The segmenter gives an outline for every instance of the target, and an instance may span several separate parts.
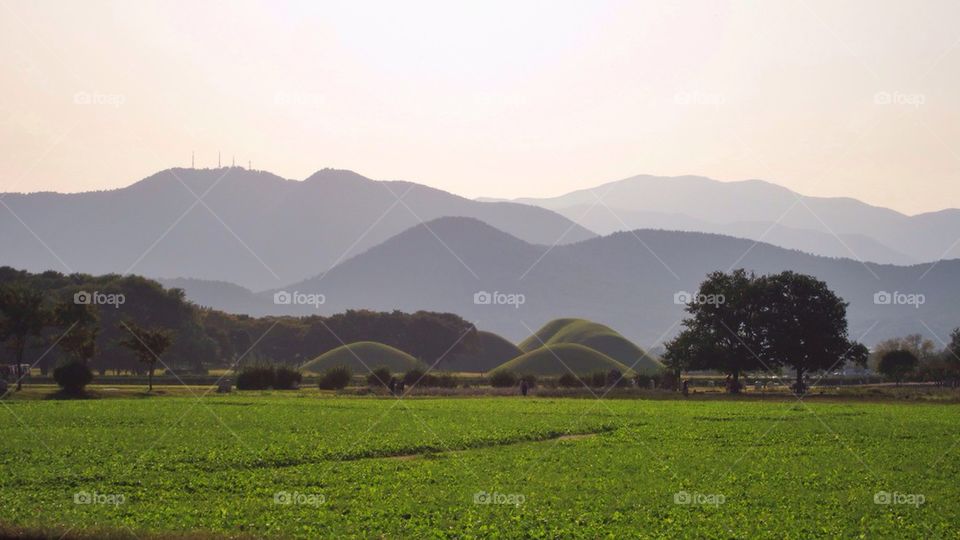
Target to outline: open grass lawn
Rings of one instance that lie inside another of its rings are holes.
[[[468,398],[437,399],[337,398],[305,394],[256,393],[226,396],[80,400],[14,400],[0,403],[0,531],[145,538],[153,536],[404,537],[702,537],[723,538],[860,537],[951,538],[960,537],[960,407],[932,404],[725,401]]]

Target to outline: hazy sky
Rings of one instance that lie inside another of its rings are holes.
[[[80,191],[123,186],[170,166],[189,166],[191,151],[196,151],[198,166],[215,166],[217,154],[298,180],[323,167],[348,168],[377,179],[409,179],[468,196],[549,196],[636,174],[700,174],[723,180],[764,178],[809,195],[850,196],[910,213],[960,205],[960,2],[794,1],[732,2],[449,2],[164,2],[0,1],[0,191]]]

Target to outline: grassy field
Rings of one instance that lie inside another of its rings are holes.
[[[289,393],[250,393],[196,398],[177,396],[66,401],[27,399],[2,402],[0,429],[0,531],[146,538],[154,536],[403,537],[692,537],[735,538],[848,537],[957,538],[960,519],[960,447],[960,408],[928,403],[800,403],[788,398],[780,401],[531,399],[507,398],[403,399],[320,396],[313,390]]]

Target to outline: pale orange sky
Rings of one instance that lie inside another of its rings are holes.
[[[678,2],[274,2],[0,1],[0,191],[80,191],[121,187],[170,166],[188,166],[192,150],[199,166],[214,166],[218,155],[298,180],[323,167],[349,168],[372,178],[414,180],[467,196],[550,196],[637,174],[699,174],[723,180],[762,178],[809,195],[850,196],[912,214],[960,204],[960,2]]]

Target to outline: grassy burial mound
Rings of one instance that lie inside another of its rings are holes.
[[[452,355],[450,359],[442,361],[440,367],[448,371],[477,372],[487,372],[514,358],[524,354],[517,346],[499,335],[485,331],[478,331],[478,349],[473,352],[463,353]]]
[[[407,353],[381,343],[366,341],[362,341],[342,346],[327,352],[304,365],[303,370],[308,372],[321,373],[332,367],[341,366],[349,367],[353,373],[359,373],[364,374],[379,367],[386,367],[396,373],[406,372],[412,369],[426,370],[428,366]]]
[[[663,369],[662,363],[655,356],[648,353],[614,330],[604,325],[583,319],[565,318],[550,321],[520,344],[519,348],[525,352],[531,352],[545,345],[578,344],[595,350],[629,367],[633,366],[633,371],[643,373],[653,373]]]
[[[522,375],[531,374],[539,376],[559,376],[572,372],[578,375],[586,375],[598,372],[608,372],[612,369],[616,369],[627,375],[632,373],[627,366],[602,353],[588,347],[577,344],[558,344],[545,346],[524,354],[501,365],[495,371],[507,370]]]

